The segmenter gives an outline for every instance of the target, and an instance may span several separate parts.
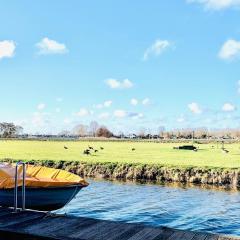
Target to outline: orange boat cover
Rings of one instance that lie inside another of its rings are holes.
[[[78,185],[84,187],[88,186],[88,183],[83,179],[77,175],[66,171],[57,169],[40,166],[37,166],[26,164],[26,176],[25,180],[26,184],[26,187],[62,187],[72,185]],[[0,164],[0,189],[14,188],[15,182],[15,164],[8,164]],[[22,165],[19,165],[18,170],[18,186],[22,186]]]

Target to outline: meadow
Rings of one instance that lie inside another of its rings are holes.
[[[220,144],[217,148],[217,144],[203,144],[195,145],[200,148],[197,152],[185,150],[177,150],[172,148],[179,145],[179,143],[165,143],[143,142],[122,142],[94,141],[90,142],[84,141],[43,141],[11,140],[0,140],[0,159],[5,161],[5,159],[30,161],[31,160],[76,161],[94,163],[110,163],[145,164],[155,164],[163,166],[184,168],[189,167],[214,168],[226,168],[224,169],[240,168],[240,149],[238,143],[224,145],[229,151],[229,153],[223,153]],[[98,152],[88,155],[84,155],[83,151],[91,145],[94,149],[98,149]],[[105,148],[100,151],[100,147]],[[133,147],[136,151],[131,151]],[[68,149],[64,149],[65,145]]]

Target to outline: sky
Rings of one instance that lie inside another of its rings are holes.
[[[125,0],[118,1],[110,0],[92,0],[88,1],[70,0],[35,1],[25,0],[10,0],[1,2],[0,27],[0,81],[1,85],[0,106],[0,121],[14,122],[23,126],[26,133],[45,133],[54,134],[64,130],[69,130],[78,124],[87,124],[94,120],[109,127],[113,132],[136,132],[143,128],[153,132],[163,126],[167,129],[206,127],[210,129],[219,128],[239,128],[240,112],[239,108],[240,98],[240,0],[149,0]]]

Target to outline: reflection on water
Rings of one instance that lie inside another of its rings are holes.
[[[216,233],[220,233],[236,235],[240,235],[240,192],[236,191],[227,191],[216,189],[196,187],[192,187],[168,184],[166,185],[142,184],[138,184],[126,182],[117,182],[89,180],[90,185],[79,193],[76,198],[65,207],[57,212],[61,213],[65,213],[76,216],[82,216],[109,220],[129,222],[139,222],[155,226],[166,226],[181,229],[185,229],[199,231],[206,231]]]

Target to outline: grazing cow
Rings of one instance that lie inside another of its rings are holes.
[[[104,150],[104,148],[102,147],[99,148],[102,150]]]
[[[84,150],[83,154],[90,155],[91,154],[89,149],[85,149],[87,150]]]
[[[94,150],[93,147],[89,146],[88,147],[90,150]]]
[[[133,148],[132,147],[132,151],[135,151],[137,149]]]
[[[97,150],[96,148],[94,151],[95,153],[99,151]]]
[[[64,149],[68,149],[68,147],[66,146],[64,146]]]

